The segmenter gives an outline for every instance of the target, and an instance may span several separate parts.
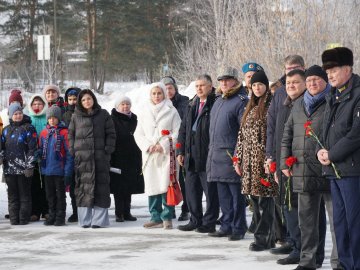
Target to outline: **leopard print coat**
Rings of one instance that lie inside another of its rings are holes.
[[[239,164],[242,170],[242,193],[262,197],[273,197],[277,196],[278,186],[276,182],[265,174],[264,165],[265,157],[266,135],[266,114],[262,119],[256,120],[256,112],[259,106],[255,106],[248,114],[244,125],[242,125],[239,131],[236,150]],[[267,178],[270,182],[271,186],[267,187],[260,183],[260,178]],[[267,102],[266,112],[268,110],[269,104],[271,102]],[[271,99],[269,92],[268,94],[267,101]]]

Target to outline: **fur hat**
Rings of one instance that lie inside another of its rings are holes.
[[[55,105],[54,105],[49,108],[48,109],[46,113],[46,117],[47,121],[50,117],[56,117],[59,121],[59,123],[62,119],[62,115],[60,107],[59,107]]]
[[[254,62],[250,62],[252,63],[247,63],[243,65],[242,70],[242,71],[244,74],[250,71],[256,71],[254,72],[261,70],[265,70],[260,65]]]
[[[21,105],[17,103],[14,103],[10,105],[8,109],[9,119],[11,119],[14,113],[18,111],[21,111],[21,113],[23,109]]]
[[[59,97],[61,94],[60,88],[58,86],[54,85],[46,85],[43,90],[43,94],[44,98],[46,96],[46,92],[50,90],[55,90],[57,93]]]
[[[120,104],[124,102],[125,102],[131,105],[131,101],[130,98],[124,95],[122,95],[118,97],[115,102],[115,108],[117,109]]]
[[[336,48],[325,50],[322,55],[323,69],[326,70],[334,67],[341,66],[353,66],[353,52],[349,49],[345,47],[336,47]]]
[[[256,72],[252,75],[251,80],[251,85],[257,82],[260,82],[263,83],[268,89],[269,85],[269,81],[264,71],[262,70],[260,70]]]
[[[314,65],[312,66],[306,70],[305,75],[306,78],[310,76],[316,76],[320,77],[326,82],[328,82],[328,77],[326,73],[321,67],[317,65]]]
[[[227,67],[220,73],[221,75],[216,79],[219,81],[225,79],[236,79],[237,81],[238,77],[238,74],[239,76],[238,70],[232,67]]]
[[[18,102],[22,107],[23,105],[23,99],[21,95],[22,91],[18,89],[14,89],[10,91],[12,92],[11,93],[9,97],[9,105],[14,102]]]

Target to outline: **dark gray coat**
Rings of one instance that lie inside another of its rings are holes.
[[[247,94],[243,86],[239,86],[233,94],[227,98],[219,97],[215,102],[210,113],[210,125],[209,132],[210,136],[209,149],[206,168],[207,172],[207,178],[209,182],[217,182],[240,183],[240,177],[236,173],[233,166],[232,157],[235,151],[235,147],[237,142],[238,133],[242,116],[248,101]]]
[[[298,193],[307,192],[311,193],[316,192],[330,192],[330,183],[328,180],[321,176],[322,166],[316,157],[315,150],[317,146],[317,142],[312,138],[305,136],[305,131],[304,124],[308,121],[312,122],[311,126],[315,134],[318,136],[322,133],[322,124],[325,106],[325,99],[320,103],[312,114],[308,115],[304,106],[304,99],[303,96],[295,102],[285,126],[281,146],[280,168],[285,169],[289,168],[285,164],[286,157],[293,156],[297,157],[298,161],[292,168],[293,175],[292,179],[293,183],[293,191]]]
[[[109,174],[111,153],[114,152],[116,136],[112,119],[107,111],[98,106],[94,109],[92,113],[88,114],[76,107],[69,126],[69,141],[71,154],[74,155],[75,167],[75,191],[77,207],[92,207],[97,206],[102,208],[106,208],[110,207],[110,179]]]

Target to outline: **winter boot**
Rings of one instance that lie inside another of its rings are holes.
[[[54,225],[55,221],[55,214],[54,210],[50,210],[49,208],[49,216],[44,223],[45,227],[46,226]]]
[[[65,224],[65,211],[60,210],[56,212],[56,217],[54,225],[57,226],[64,226]]]
[[[78,222],[78,217],[77,213],[73,213],[68,219],[67,221],[70,223],[73,223]]]

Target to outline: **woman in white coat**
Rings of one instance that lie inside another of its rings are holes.
[[[138,125],[134,135],[137,144],[140,148],[142,152],[143,166],[143,172],[145,184],[145,192],[149,197],[149,209],[151,216],[150,222],[144,224],[144,228],[157,228],[172,229],[172,219],[174,208],[166,204],[166,195],[170,180],[170,136],[172,139],[172,149],[178,137],[178,131],[181,123],[181,119],[171,101],[167,98],[165,85],[162,83],[152,83],[150,91],[150,97],[149,101],[143,109],[138,118]]]

